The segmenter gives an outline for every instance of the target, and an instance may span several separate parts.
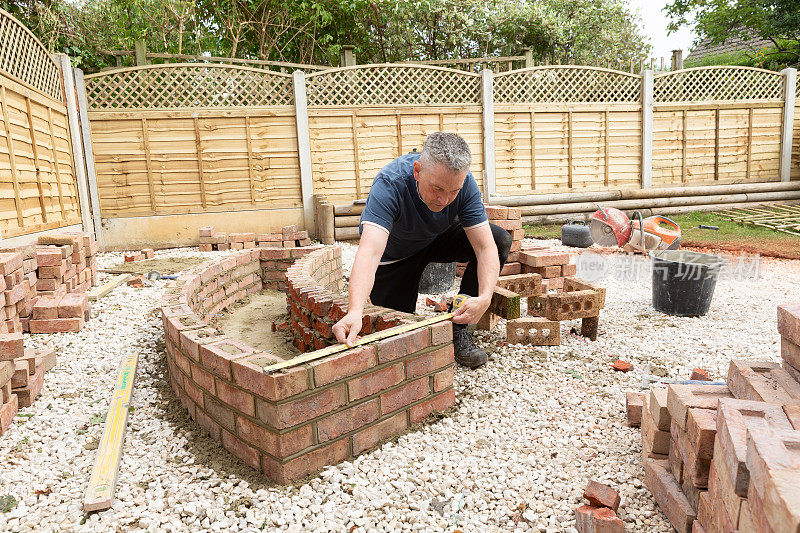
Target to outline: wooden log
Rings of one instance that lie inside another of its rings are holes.
[[[360,238],[359,229],[358,227],[348,227],[344,228],[335,228],[334,231],[335,240],[339,241],[348,240],[357,240]]]
[[[319,203],[319,224],[318,228],[320,241],[324,244],[329,245],[334,243],[335,239],[334,212],[333,205],[325,200]]]
[[[645,189],[636,189],[595,192],[579,192],[499,197],[493,197],[487,203],[491,205],[502,205],[511,207],[582,202],[601,202],[639,198],[658,198],[682,196],[706,196],[716,194],[800,190],[800,182],[776,182],[718,185],[678,187],[669,187]]]
[[[334,212],[336,216],[359,215],[363,212],[364,208],[364,204],[354,204],[352,205],[340,205],[334,207]]]
[[[349,227],[357,227],[360,222],[360,216],[354,216],[336,216],[334,220],[334,227],[338,228]]]

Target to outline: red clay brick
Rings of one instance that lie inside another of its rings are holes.
[[[688,412],[689,408],[716,409],[718,403],[721,398],[731,398],[732,394],[727,387],[719,385],[690,385],[671,385],[668,387],[667,404],[671,417],[678,425],[681,429],[685,430],[687,422]]]
[[[689,533],[697,515],[684,495],[680,486],[667,468],[666,462],[651,459],[645,461],[645,483],[653,494],[656,501],[659,506],[678,533]]]
[[[454,378],[454,366],[450,366],[444,370],[437,373],[433,375],[433,391],[438,392],[443,390],[452,386]]]
[[[341,384],[309,395],[276,405],[258,400],[258,417],[271,427],[280,430],[294,426],[330,412],[345,404],[345,386]]]
[[[669,431],[671,423],[671,416],[668,407],[668,393],[666,387],[651,387],[649,398],[649,409],[652,417],[657,429],[663,431]]]
[[[376,358],[374,346],[366,346],[346,351],[331,357],[327,358],[311,363],[314,373],[315,386],[319,387],[359,373],[375,366]]]
[[[84,322],[83,317],[79,318],[64,318],[44,320],[30,320],[29,323],[30,333],[40,333],[44,334],[48,333],[69,332],[78,332],[83,328]]]
[[[318,471],[327,465],[336,464],[348,458],[350,454],[348,439],[342,439],[305,454],[284,464],[278,462],[264,455],[264,462],[263,471],[269,478],[278,483],[287,483],[304,478]]]
[[[223,404],[214,397],[208,394],[204,394],[203,405],[206,412],[210,416],[224,428],[225,428],[232,432],[235,432],[236,414],[234,411]],[[184,383],[189,383],[186,379]]]
[[[221,434],[222,436],[222,446],[229,452],[243,461],[248,465],[255,469],[260,469],[260,455],[256,449],[248,445],[230,433],[223,430]]]
[[[252,394],[217,378],[216,381],[217,397],[223,402],[237,410],[249,416],[255,416],[255,411],[254,398]]]
[[[687,431],[686,431],[688,439],[692,446],[692,452],[698,457],[702,459],[711,459],[713,454],[717,423],[716,419],[717,411],[715,410],[691,408],[688,413]]]
[[[181,331],[180,336],[180,348],[183,353],[196,361],[200,361],[199,352],[199,345],[217,342],[226,336],[213,328],[203,328],[201,329]]]
[[[629,426],[636,427],[641,426],[642,417],[642,413],[644,402],[644,397],[645,393],[637,392],[626,392],[626,417]]]
[[[771,470],[767,482],[763,495],[763,509],[765,517],[776,532],[788,531],[795,532],[800,531],[800,505],[798,505],[798,497],[800,493],[800,477],[797,470]]]
[[[11,398],[11,401],[4,403],[0,408],[0,437],[8,430],[12,423],[13,419],[16,415],[19,407],[18,402],[18,398],[15,393]]]
[[[379,364],[398,359],[416,352],[428,347],[430,339],[427,329],[424,328],[399,335],[397,335],[383,341],[378,344],[378,362]]]
[[[405,411],[397,413],[393,416],[374,425],[358,432],[352,437],[353,453],[357,455],[378,445],[381,441],[385,440],[402,432],[407,428],[407,416]]]
[[[5,334],[0,334],[0,360],[4,361],[13,360],[24,355],[24,342],[22,333],[9,333]]]
[[[215,394],[215,389],[214,378],[212,374],[204,370],[196,364],[191,365],[191,377],[195,383],[212,394]]]
[[[768,475],[777,470],[793,471],[796,475],[800,470],[800,431],[790,430],[779,431],[761,428],[756,430],[747,431],[747,442],[746,463],[750,476],[750,482],[761,492],[765,492]]]
[[[38,298],[32,309],[32,319],[38,320],[43,319],[54,319],[58,318],[58,304],[60,300],[59,298],[49,297],[44,296]]]
[[[21,407],[30,407],[41,390],[43,385],[44,371],[40,368],[37,367],[37,372],[29,378],[28,383],[25,387],[13,390],[17,397],[20,408]]]
[[[784,412],[789,420],[792,427],[796,430],[800,430],[800,405],[784,405],[783,408]]]
[[[441,348],[426,353],[409,360],[406,363],[406,379],[412,379],[430,373],[454,362],[454,348],[452,343]]]
[[[200,360],[202,364],[216,375],[227,380],[232,380],[231,365],[231,361],[253,353],[252,348],[240,342],[225,338],[217,342],[200,345],[199,350]]]
[[[186,393],[186,395],[202,408],[204,407],[203,402],[203,393],[202,389],[197,386],[194,382],[189,379],[183,379],[182,384],[183,388]]]
[[[796,382],[787,371],[781,368],[779,364],[770,362],[756,362],[732,359],[730,363],[727,381],[729,388],[736,398],[773,403],[800,403],[800,383]]]
[[[448,321],[444,321],[433,325],[430,328],[431,340],[430,344],[434,346],[447,343],[451,343],[453,339],[452,326],[452,322]]]
[[[400,387],[381,395],[381,413],[385,415],[395,411],[407,405],[423,398],[429,394],[429,379],[426,377],[404,384]]]
[[[376,398],[363,403],[331,415],[318,421],[317,423],[319,443],[323,443],[332,440],[366,425],[378,419],[379,415],[379,400]]]
[[[279,401],[300,393],[308,389],[308,372],[305,367],[299,366],[276,373],[265,374],[262,368],[276,362],[276,358],[262,354],[255,354],[232,362],[232,369],[234,382],[257,395],[271,401]]]
[[[307,424],[289,432],[280,434],[240,416],[236,420],[237,432],[239,437],[261,450],[276,458],[281,459],[285,458],[313,445],[313,434],[311,424]]]
[[[616,511],[618,508],[621,500],[619,494],[616,490],[609,486],[594,480],[589,480],[586,488],[583,493],[583,497],[587,499],[592,506],[599,507],[606,507]]]
[[[218,442],[221,440],[221,428],[219,424],[205,413],[202,409],[196,408],[194,420],[208,433],[211,438]]]
[[[58,318],[82,318],[88,305],[88,296],[84,293],[70,293],[63,297],[58,304]]]
[[[404,369],[402,364],[395,364],[363,376],[358,377],[347,382],[350,402],[378,393],[403,381],[404,377]]]
[[[618,518],[613,510],[605,507],[596,507],[588,505],[579,507],[576,511],[576,527],[579,533],[624,533],[624,526],[622,521]]]
[[[778,331],[782,337],[797,345],[800,345],[800,303],[788,304],[778,306],[777,313]]]
[[[409,410],[411,424],[417,423],[425,419],[433,412],[444,412],[455,404],[455,391],[451,388],[436,396],[413,406]]]
[[[62,263],[62,256],[61,251],[56,248],[41,248],[36,250],[36,258],[38,267],[61,267]]]

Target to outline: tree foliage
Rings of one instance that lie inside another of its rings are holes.
[[[50,49],[69,53],[83,69],[91,71],[114,64],[114,58],[103,51],[133,49],[135,40],[145,40],[149,51],[323,64],[337,64],[342,45],[353,45],[360,63],[518,55],[524,47],[532,49],[536,63],[570,63],[621,66],[646,58],[649,47],[637,24],[638,17],[623,0],[0,0],[0,5],[26,24]]]
[[[674,31],[682,26],[694,26],[695,31],[700,39],[708,39],[711,43],[718,44],[732,37],[738,37],[747,41],[757,37],[771,42],[773,46],[751,51],[744,51],[736,56],[740,62],[756,66],[778,70],[787,66],[796,66],[800,61],[800,0],[674,0],[664,9],[670,18],[669,29]]]

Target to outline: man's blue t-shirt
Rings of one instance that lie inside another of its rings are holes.
[[[421,153],[411,153],[397,158],[382,169],[374,180],[363,212],[361,216],[359,228],[363,232],[363,223],[370,223],[380,226],[389,232],[387,245],[380,263],[392,262],[411,256],[423,249],[456,222],[460,222],[465,229],[487,222],[487,218],[478,187],[473,175],[468,171],[461,189],[454,201],[439,212],[432,212],[420,198],[413,174],[413,165],[420,157]]]

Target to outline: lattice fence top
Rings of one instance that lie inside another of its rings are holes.
[[[95,110],[126,109],[163,109],[217,107],[253,107],[290,105],[294,103],[291,75],[246,67],[214,64],[164,64],[113,70],[84,77],[88,107]]]
[[[308,105],[358,106],[373,105],[405,105],[481,104],[480,75],[446,68],[416,65],[364,65],[337,69],[332,69],[307,75],[307,91]]]
[[[659,74],[654,76],[654,102],[684,102],[777,100],[784,99],[783,90],[784,78],[780,73],[756,68],[736,66],[715,66],[713,67],[701,67]]]
[[[59,70],[56,64],[43,44],[25,27],[8,13],[0,9],[0,69],[49,96],[59,101],[63,100]]]
[[[607,103],[611,102],[626,103],[636,103],[640,101],[641,89],[641,81],[640,76],[620,71],[594,67],[566,65],[532,67],[494,75],[494,102],[500,104],[535,103]]]

